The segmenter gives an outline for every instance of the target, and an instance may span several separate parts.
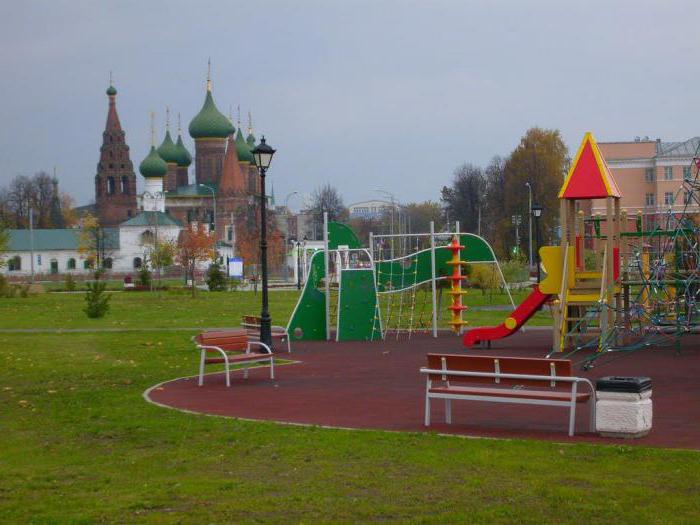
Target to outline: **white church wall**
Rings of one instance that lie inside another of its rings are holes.
[[[142,262],[145,258],[148,250],[144,243],[144,233],[148,231],[155,237],[156,233],[156,227],[142,227],[122,226],[119,231],[120,235],[120,248],[118,260],[115,260],[115,270],[123,272],[132,272],[136,270],[134,266],[134,260],[139,257]],[[180,227],[176,226],[158,226],[157,231],[158,239],[162,242],[171,242],[176,243],[180,232]]]
[[[77,250],[38,250],[34,252],[34,271],[35,275],[52,275],[51,265],[52,261],[56,261],[58,274],[72,273],[77,274],[88,274],[92,270],[84,268],[84,260],[81,255]],[[12,251],[2,254],[6,264],[2,268],[2,273],[7,276],[12,277],[22,277],[31,275],[31,253],[27,251]],[[21,270],[10,270],[7,262],[17,256],[21,258]],[[68,266],[71,259],[75,261],[75,269],[70,269]]]

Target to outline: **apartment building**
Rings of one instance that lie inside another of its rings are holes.
[[[692,213],[700,213],[700,207],[697,201],[690,198],[686,181],[696,179],[695,159],[699,155],[700,137],[695,137],[682,142],[663,142],[659,139],[653,141],[646,137],[627,142],[599,142],[599,147],[622,193],[621,208],[630,216],[643,214],[645,230],[659,223],[669,212],[680,213],[685,209]],[[605,214],[605,201],[595,200],[586,212]]]

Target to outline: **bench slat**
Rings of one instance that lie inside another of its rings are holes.
[[[525,358],[492,356],[477,356],[454,354],[427,354],[428,368],[433,369],[444,369],[455,371],[513,374],[572,377],[572,365],[570,360]],[[497,384],[503,386],[512,386],[516,385],[529,386],[540,386],[546,385],[552,387],[557,386],[549,381],[532,379],[493,378],[487,377],[468,377],[450,376],[446,379],[451,383],[468,384]],[[440,374],[430,374],[430,379],[434,381],[442,381],[444,377]],[[445,363],[443,367],[443,358]]]
[[[237,355],[229,355],[228,358],[229,363],[239,363],[256,361],[263,360],[269,360],[271,356],[270,354],[241,354]],[[205,359],[205,364],[209,364],[224,363],[225,361],[223,357],[214,357]]]
[[[198,344],[208,346],[216,346],[226,351],[246,351],[248,344],[248,335],[244,328],[227,330],[204,332],[195,337],[195,340]]]
[[[429,390],[430,394],[447,394],[470,395],[485,397],[502,397],[544,400],[561,401],[571,401],[571,393],[564,391],[547,391],[516,389],[487,388],[471,387],[462,387],[452,386],[450,387],[436,387]],[[590,393],[586,392],[576,393],[576,402],[581,403],[590,400]]]

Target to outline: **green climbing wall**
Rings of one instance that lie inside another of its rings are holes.
[[[346,246],[350,249],[355,249],[362,248],[359,239],[353,230],[345,224],[333,222],[328,222],[328,244],[330,250],[338,249],[339,246]]]
[[[317,251],[311,256],[309,275],[287,327],[291,340],[326,340],[325,310],[326,298],[323,290],[318,289],[325,274],[323,251]]]
[[[309,275],[287,327],[291,340],[326,340],[325,310],[326,304],[326,299],[323,287],[323,280],[325,276],[325,271],[323,251],[318,251],[313,254],[309,263]],[[341,246],[346,246],[350,249],[360,248],[360,243],[358,238],[351,228],[341,223],[328,222],[329,249],[333,250]]]
[[[374,323],[375,318],[378,314],[377,307],[377,298],[373,272],[371,269],[352,269],[341,271],[340,285],[338,302],[337,341],[373,340],[382,338],[379,323]]]

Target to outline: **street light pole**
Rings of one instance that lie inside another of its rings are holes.
[[[529,198],[528,205],[528,218],[529,240],[529,269],[531,269],[533,265],[532,225],[533,208],[532,199],[532,188],[530,182],[525,183],[528,189]]]
[[[33,208],[30,203],[29,208],[29,217],[30,249],[30,253],[31,261],[30,259],[31,277],[31,283],[34,283],[35,276],[34,263],[34,243],[33,220]]]
[[[481,237],[481,206],[479,203],[478,210],[478,221],[477,228],[478,236]]]
[[[303,239],[303,243],[297,240],[297,289],[301,291],[302,275],[302,269],[301,258],[302,248],[304,252],[306,249],[306,243],[308,239],[306,234]]]
[[[300,192],[296,191],[292,191],[286,196],[285,201],[285,207],[289,212],[288,203],[289,199],[294,195],[296,195]]]
[[[387,191],[380,188],[375,188],[375,191],[389,197],[390,198],[391,206],[390,241],[390,245],[391,259],[395,258],[394,257],[394,215],[395,211],[398,211],[399,217],[399,233],[401,233],[400,222],[401,218],[400,207],[400,203],[395,197],[393,193]],[[397,202],[399,206],[397,210]]]
[[[519,226],[521,223],[521,219],[522,219],[521,215],[513,215],[512,218],[512,223],[515,227],[516,241],[515,249],[517,254],[519,254],[519,245],[520,241],[519,232]]]
[[[541,277],[540,259],[539,255],[540,239],[540,233],[539,220],[541,216],[543,209],[542,205],[537,204],[532,205],[532,213],[534,216],[536,224],[536,232],[537,260],[537,282],[540,283]]]
[[[211,192],[213,201],[213,225],[213,229],[216,233],[218,237],[218,234],[216,223],[217,210],[216,207],[216,196],[215,192],[213,188],[205,184],[200,183],[197,185],[207,189]]]
[[[289,222],[290,211],[288,205],[289,199],[294,195],[298,194],[298,191],[292,191],[286,196],[285,201],[286,224],[285,253],[284,270],[285,284],[289,279],[289,267],[287,263],[287,247],[289,246],[289,242],[291,238],[289,228],[290,220]],[[298,231],[297,233],[297,239],[298,237]]]
[[[266,212],[267,204],[265,183],[266,173],[275,150],[266,144],[265,136],[262,136],[260,144],[252,151],[261,180],[261,230],[260,245],[261,255],[262,301],[260,331],[260,341],[272,349],[271,324],[271,319],[269,311],[268,284],[267,251],[267,237]]]
[[[297,251],[296,256],[297,290],[301,290],[301,242],[297,240],[296,243],[296,247]]]

